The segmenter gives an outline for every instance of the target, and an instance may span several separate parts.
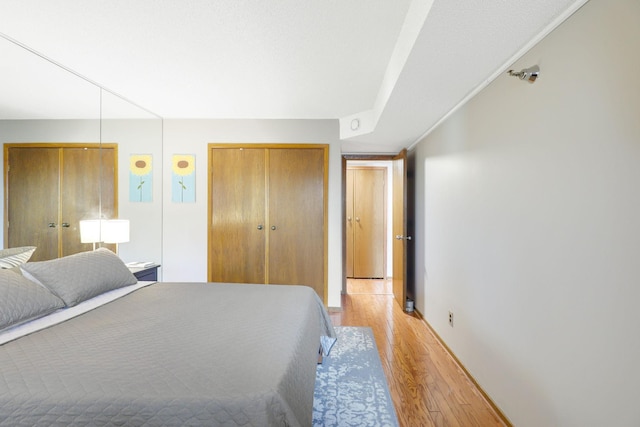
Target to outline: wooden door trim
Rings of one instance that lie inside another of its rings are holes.
[[[323,276],[323,303],[327,306],[328,296],[328,205],[329,161],[329,144],[301,143],[232,143],[216,142],[214,143],[208,143],[207,149],[208,155],[208,171],[207,175],[208,179],[207,186],[208,190],[207,201],[208,210],[207,215],[207,273],[208,281],[211,276],[209,259],[211,243],[210,244],[211,235],[210,231],[211,225],[210,221],[212,216],[211,189],[211,165],[213,149],[231,149],[246,148],[275,149],[322,149],[324,154],[323,175]]]
[[[115,218],[118,218],[118,202],[119,198],[118,191],[118,158],[118,143],[85,142],[8,142],[3,144],[3,171],[4,205],[3,209],[4,215],[4,222],[3,226],[4,234],[3,241],[4,247],[8,247],[8,200],[9,190],[8,186],[9,182],[9,150],[12,148],[105,148],[114,150],[114,204],[113,206]]]
[[[208,143],[208,150],[215,148],[226,148],[230,149],[245,148],[277,149],[295,148],[300,149],[326,149],[328,154],[329,144],[317,144],[293,143],[289,144],[285,143]]]
[[[80,142],[75,143],[71,142],[33,142],[15,143],[11,142],[9,143],[4,143],[5,151],[6,152],[8,148],[74,148],[110,148],[117,149],[118,143]]]
[[[402,215],[399,235],[403,236],[399,241],[394,239],[394,245],[402,245],[402,274],[399,280],[397,274],[394,274],[392,286],[394,297],[398,302],[401,308],[404,310],[407,296],[407,246],[407,203],[408,199],[407,186],[407,150],[403,149],[399,154],[394,157],[393,162],[394,189],[393,194],[393,208],[395,213],[398,194],[396,187],[397,186],[396,175],[396,167],[398,162],[402,162],[402,193],[400,196],[402,200]],[[394,234],[399,232],[395,228],[396,223],[394,217]],[[394,251],[394,266],[397,259]]]

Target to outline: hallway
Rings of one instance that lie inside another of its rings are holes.
[[[368,326],[372,328],[400,425],[404,427],[427,426],[506,426],[462,370],[439,342],[417,313],[406,314],[393,299],[390,280],[347,279],[347,294],[342,296],[342,311],[331,311],[330,316],[335,326]]]

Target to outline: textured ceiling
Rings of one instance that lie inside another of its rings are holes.
[[[164,118],[190,118],[341,119],[344,152],[392,153],[413,143],[467,96],[501,71],[531,42],[565,18],[586,0],[441,0],[361,0],[339,1],[280,0],[276,1],[242,0],[1,0],[0,5],[0,33]],[[64,115],[63,100],[68,98],[77,105],[96,94],[90,87],[64,89],[71,81],[40,58],[28,58],[16,47],[0,39],[0,91],[0,118],[43,117],[54,113],[46,109],[48,96],[60,101],[51,104],[55,114]],[[351,135],[347,124],[358,117],[365,126]],[[68,116],[82,115],[76,108],[69,108]],[[26,66],[48,70],[21,70]]]

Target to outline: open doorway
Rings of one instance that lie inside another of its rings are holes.
[[[397,155],[342,155],[343,211],[343,216],[345,223],[343,230],[343,272],[344,270],[342,293],[346,295],[349,291],[347,287],[347,235],[348,225],[346,191],[347,187],[348,165],[357,165],[356,161],[379,162],[386,168],[387,173],[386,184],[386,200],[385,207],[389,209],[392,214],[387,213],[387,223],[389,227],[385,232],[383,252],[388,260],[384,263],[383,291],[386,291],[387,286],[386,280],[390,278],[393,297],[401,307],[405,309],[407,286],[407,242],[412,240],[407,234],[407,151],[403,150]],[[379,287],[373,286],[373,292],[380,291]],[[356,219],[352,213],[352,222]],[[380,165],[376,163],[368,166]]]
[[[393,164],[391,160],[362,159],[364,160],[347,160],[346,165],[345,190],[345,205],[346,213],[344,226],[345,232],[345,265],[346,287],[343,292],[353,294],[393,294],[393,264],[392,260],[393,236],[392,207],[393,193]]]

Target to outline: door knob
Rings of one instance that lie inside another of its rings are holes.
[[[263,224],[262,226],[261,224],[257,226],[258,231],[259,230],[262,230],[263,228]]]
[[[62,227],[66,228],[70,227],[70,224],[65,222],[65,223],[60,224],[62,225]]]
[[[358,217],[355,218],[357,223],[358,222],[360,221],[360,218]]]
[[[274,225],[275,226],[271,226],[271,230],[276,230],[276,226]]]
[[[353,220],[352,219],[350,216],[346,219],[349,221]]]
[[[56,224],[52,222],[50,223],[48,223],[48,227],[53,228],[57,227],[56,226]]]

